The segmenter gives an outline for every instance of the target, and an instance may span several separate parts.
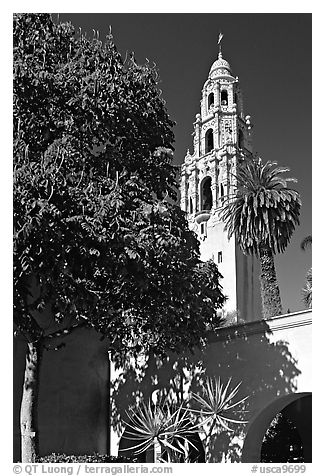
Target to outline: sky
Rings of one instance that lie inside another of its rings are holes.
[[[293,185],[299,192],[302,198],[301,221],[284,253],[276,257],[276,265],[284,312],[304,309],[301,299],[301,292],[307,271],[311,265],[311,251],[302,252],[299,245],[305,236],[312,233],[311,198],[312,182],[312,15],[301,13],[105,13],[64,13],[59,16],[61,21],[71,21],[75,27],[93,35],[93,29],[98,31],[103,41],[111,26],[115,43],[123,57],[128,50],[134,52],[138,63],[144,63],[147,57],[151,62],[156,63],[160,78],[160,86],[170,117],[178,123],[175,127],[174,162],[181,165],[188,147],[192,153],[192,141],[193,123],[198,112],[202,87],[207,78],[211,66],[218,54],[217,40],[220,32],[224,34],[222,47],[223,57],[230,63],[234,75],[239,77],[244,100],[244,112],[251,115],[253,125],[253,148],[265,160],[277,161],[279,165],[290,167],[289,177],[295,177],[299,182]]]

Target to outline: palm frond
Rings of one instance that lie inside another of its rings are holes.
[[[296,179],[283,177],[283,174],[290,170],[286,167],[278,167],[276,162],[267,162],[263,164],[260,158],[246,161],[239,166],[235,174],[237,186],[236,196],[230,200],[225,201],[219,215],[221,220],[225,223],[225,229],[228,233],[228,238],[234,235],[244,254],[258,254],[259,243],[265,243],[272,249],[273,253],[284,251],[288,244],[295,228],[299,223],[301,201],[298,192],[288,187],[288,182],[295,182]]]

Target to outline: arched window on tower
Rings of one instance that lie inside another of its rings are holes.
[[[241,149],[243,149],[244,145],[244,138],[243,131],[240,129],[239,128],[238,135],[238,147]]]
[[[212,198],[211,181],[211,177],[207,177],[202,181],[201,188],[201,210],[211,210],[212,206]]]
[[[238,105],[238,96],[236,92],[234,95],[234,103]]]
[[[190,197],[189,200],[189,213],[192,214],[193,214],[193,204],[192,197]]]
[[[205,136],[205,153],[209,153],[214,147],[213,131],[212,129],[208,129]]]
[[[227,90],[222,90],[221,93],[221,105],[228,105],[228,94]]]
[[[208,110],[214,103],[214,94],[212,93],[210,93],[208,97]]]

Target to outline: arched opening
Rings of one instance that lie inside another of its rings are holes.
[[[255,417],[250,423],[244,442],[242,454],[242,462],[303,462],[307,463],[312,461],[312,402],[311,393],[298,393],[280,397],[272,402],[259,413]]]
[[[201,190],[201,210],[211,210],[212,206],[212,195],[211,184],[212,182],[211,177],[207,177],[202,181]]]
[[[208,97],[208,110],[214,103],[214,93],[210,93]]]
[[[238,104],[238,97],[237,93],[234,93],[234,103],[237,104]]]
[[[191,196],[189,199],[189,213],[192,214],[193,214],[193,201]]]
[[[227,90],[222,90],[221,93],[221,105],[228,105],[228,94]]]
[[[212,129],[208,129],[205,136],[205,153],[209,153],[214,147],[213,131]]]
[[[244,138],[243,131],[240,129],[239,128],[238,135],[238,146],[241,150],[243,148],[244,144]]]

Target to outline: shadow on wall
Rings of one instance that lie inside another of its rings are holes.
[[[277,397],[289,394],[296,390],[295,379],[300,373],[295,361],[290,353],[286,342],[280,341],[273,343],[269,341],[270,329],[265,321],[260,321],[253,324],[220,329],[218,335],[211,335],[208,344],[203,348],[194,352],[180,355],[170,354],[164,359],[149,356],[142,365],[137,365],[133,362],[126,362],[118,377],[112,382],[111,411],[111,421],[114,429],[120,436],[123,431],[123,420],[127,419],[125,411],[142,399],[148,402],[154,390],[179,404],[186,399],[190,392],[202,393],[202,383],[205,377],[219,377],[225,382],[232,376],[233,386],[242,381],[238,395],[238,399],[249,396],[243,419],[250,420],[266,405]],[[241,443],[246,431],[246,425],[242,424],[234,428],[233,432],[221,429],[213,442],[213,449],[209,458],[210,463],[224,461],[237,462],[241,461]],[[127,456],[127,451],[120,454]]]

